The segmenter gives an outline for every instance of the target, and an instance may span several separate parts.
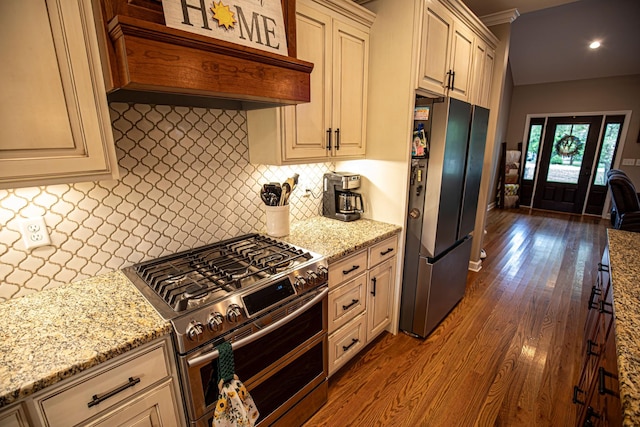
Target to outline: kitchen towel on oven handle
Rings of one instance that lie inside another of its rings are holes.
[[[220,352],[217,360],[218,368],[218,398],[214,413],[213,426],[218,427],[253,427],[259,416],[259,413],[253,400],[243,384],[235,374],[233,351],[230,343],[226,341],[215,347]]]

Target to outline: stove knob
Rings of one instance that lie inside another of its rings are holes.
[[[242,315],[241,309],[237,304],[233,304],[228,307],[226,316],[229,322],[234,323],[238,322],[240,319]]]
[[[213,312],[215,313],[211,313],[208,319],[208,326],[211,331],[215,332],[221,330],[224,319],[224,318],[221,313],[217,312]]]
[[[203,334],[203,326],[201,322],[195,321],[191,321],[187,328],[186,333],[189,340],[198,342],[201,341]]]
[[[323,266],[319,266],[317,269],[317,275],[323,279],[327,279],[328,277],[328,271],[327,267]]]
[[[318,275],[314,272],[310,270],[308,271],[307,272],[307,279],[311,285],[316,283],[318,279]]]
[[[296,288],[301,290],[306,284],[307,283],[305,279],[301,276],[297,276],[295,279],[295,280],[294,284]]]

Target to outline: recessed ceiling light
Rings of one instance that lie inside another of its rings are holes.
[[[590,43],[589,47],[592,49],[596,49],[600,47],[600,45],[601,45],[599,41],[592,41],[594,42]]]

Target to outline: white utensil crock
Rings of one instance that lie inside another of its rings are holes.
[[[283,206],[265,206],[266,212],[266,226],[267,234],[273,237],[280,237],[288,235],[290,230],[289,214],[290,215],[289,205],[285,205]]]

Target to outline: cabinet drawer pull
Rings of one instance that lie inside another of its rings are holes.
[[[345,346],[342,347],[345,352],[351,348],[352,347],[359,342],[359,340],[355,338],[352,338],[352,342],[349,345]]]
[[[605,306],[610,307],[612,307],[612,304],[604,301],[602,300],[600,300],[599,305],[599,311],[600,313],[609,314],[613,315],[613,312],[605,309]]]
[[[114,396],[119,393],[124,391],[129,388],[137,384],[141,381],[140,378],[129,377],[129,379],[127,383],[121,386],[120,386],[113,390],[108,392],[101,396],[95,395],[93,396],[91,401],[87,404],[89,408],[93,407],[93,406],[97,405],[105,400]]]
[[[343,310],[346,310],[355,305],[360,301],[357,299],[352,299],[352,302],[350,304],[342,306]]]
[[[326,132],[327,136],[326,137],[326,150],[330,150],[331,148],[331,128],[328,128]]]
[[[596,302],[595,301],[596,296],[601,295],[602,291],[595,286],[592,286],[592,288],[588,304],[588,310],[598,308],[598,306]]]
[[[376,295],[376,290],[377,278],[375,277],[371,279],[373,283],[373,287],[371,293],[374,298]]]
[[[573,391],[573,396],[572,401],[575,405],[576,404],[584,405],[586,403],[583,401],[578,400],[578,394],[580,393],[584,394],[584,391],[579,388],[578,386],[574,386]]]
[[[596,349],[598,346],[598,344],[597,344],[591,340],[588,340],[587,343],[587,355],[590,356],[597,356],[600,354],[592,350],[595,346]]]
[[[598,419],[602,418],[597,414],[593,408],[594,407],[589,406],[587,409],[585,417],[585,424],[583,425],[588,426],[593,425],[591,418],[594,417]]]
[[[383,256],[388,254],[392,252],[393,250],[393,248],[388,248],[387,250],[383,251],[380,252],[380,255]]]
[[[358,265],[353,265],[351,269],[345,270],[343,270],[343,275],[346,275],[360,268],[360,266]]]
[[[602,395],[607,394],[615,396],[617,394],[612,390],[606,388],[605,377],[609,377],[613,379],[617,379],[615,375],[605,370],[604,367],[599,367],[598,372],[599,381],[598,384],[598,392]]]

